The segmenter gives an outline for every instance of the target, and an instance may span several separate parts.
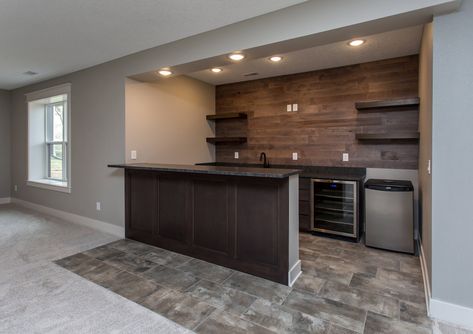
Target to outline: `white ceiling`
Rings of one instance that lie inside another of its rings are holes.
[[[314,47],[283,54],[277,54],[284,57],[280,63],[269,62],[268,57],[244,61],[240,63],[228,65],[228,61],[224,64],[215,63],[214,65],[223,69],[220,73],[213,73],[207,69],[192,73],[187,75],[208,83],[216,85],[242,81],[253,80],[262,78],[336,67],[415,54],[419,52],[423,26],[420,25],[368,36],[359,36],[367,42],[359,47],[348,47],[347,41],[343,41]],[[248,77],[243,74],[257,72],[258,75]]]
[[[260,15],[302,2],[303,0],[153,0],[0,0],[0,89],[11,89],[92,66],[133,53]],[[26,71],[38,72],[36,76],[25,76]]]

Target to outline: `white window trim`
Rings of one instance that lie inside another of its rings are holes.
[[[39,188],[66,193],[71,193],[71,186],[72,182],[71,171],[72,160],[71,151],[71,124],[72,110],[71,84],[68,83],[63,84],[25,94],[27,103],[47,98],[58,95],[67,94],[67,144],[67,156],[69,160],[67,164],[67,172],[68,178],[67,182],[58,181],[49,179],[30,179],[29,172],[29,138],[27,138],[27,176],[26,185]],[[29,110],[27,106],[28,111],[27,122],[27,136],[29,137],[30,132],[29,123]]]
[[[50,190],[67,193],[71,193],[71,187],[65,182],[46,179],[41,179],[39,180],[29,180],[25,183],[29,186],[45,189]]]

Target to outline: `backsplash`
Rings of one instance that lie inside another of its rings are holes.
[[[355,137],[355,133],[381,133],[418,131],[418,111],[415,107],[408,110],[359,112],[355,108],[355,102],[363,101],[396,99],[414,97],[418,96],[418,55],[409,56],[336,68],[217,86],[216,91],[216,113],[247,112],[248,119],[227,120],[216,123],[216,135],[226,137],[240,136],[247,137],[247,144],[216,145],[216,161],[223,162],[257,163],[260,152],[266,152],[271,164],[360,167],[395,168],[416,169],[418,164],[418,141],[388,142],[360,142]],[[298,112],[286,112],[286,104],[298,104]],[[349,162],[342,162],[343,152],[349,153]],[[298,152],[298,161],[292,160],[292,152]],[[239,151],[239,160],[234,159],[235,151]]]

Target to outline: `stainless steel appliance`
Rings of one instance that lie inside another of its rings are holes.
[[[414,232],[413,187],[411,181],[369,179],[365,184],[366,221],[365,242],[367,246],[408,253],[414,253]]]
[[[311,219],[313,231],[348,237],[358,238],[359,229],[358,226],[359,222],[358,207],[358,190],[357,182],[353,181],[322,179],[311,179]]]

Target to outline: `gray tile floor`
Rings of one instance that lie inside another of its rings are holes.
[[[83,277],[144,306],[198,333],[428,333],[432,333],[432,323],[426,314],[423,284],[418,257],[367,248],[362,245],[304,234],[300,235],[300,252],[303,274],[292,288],[226,268],[130,240],[121,240],[56,261],[57,264]]]

